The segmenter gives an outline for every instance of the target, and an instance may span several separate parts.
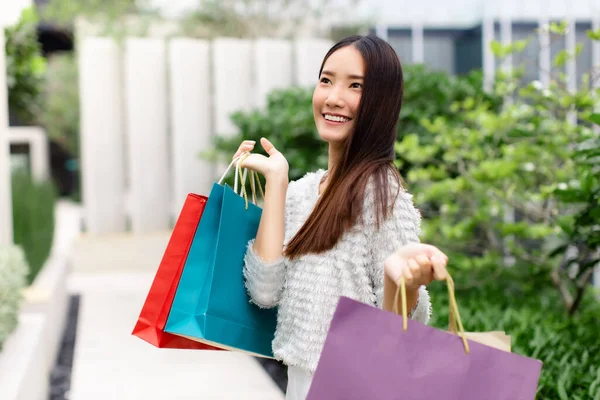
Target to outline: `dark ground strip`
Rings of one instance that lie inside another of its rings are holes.
[[[287,368],[281,363],[275,360],[257,357],[256,359],[261,365],[264,369],[283,392],[285,393],[287,386]]]
[[[61,345],[57,359],[50,376],[50,387],[49,400],[65,400],[69,399],[69,394],[71,383],[71,377],[78,319],[78,314],[80,302],[80,295],[70,295],[66,325],[63,334]]]

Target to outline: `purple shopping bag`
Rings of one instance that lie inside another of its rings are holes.
[[[462,337],[411,320],[407,320],[407,329],[403,331],[403,317],[342,296],[337,306],[312,383],[307,400],[526,400],[534,400],[542,366],[540,361],[497,349],[469,340],[463,341]]]

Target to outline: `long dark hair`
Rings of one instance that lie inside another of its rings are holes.
[[[397,183],[396,187],[400,188],[401,178],[393,163],[395,156],[394,146],[397,135],[397,127],[402,101],[404,83],[401,63],[396,53],[389,44],[373,35],[348,37],[335,44],[325,56],[319,72],[320,77],[325,61],[338,49],[351,45],[358,49],[365,63],[365,72],[363,89],[353,131],[344,144],[343,155],[338,164],[330,173],[329,183],[314,209],[299,231],[287,245],[284,254],[290,258],[309,253],[319,253],[333,248],[344,232],[355,224],[363,212],[365,190],[370,179],[374,180],[377,226],[381,223],[382,218],[386,218],[390,211],[390,202],[395,200],[390,195],[390,175]]]

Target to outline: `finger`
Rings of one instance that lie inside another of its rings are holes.
[[[416,257],[415,258],[421,267],[421,278],[423,284],[428,285],[432,281],[433,277],[433,267],[432,262],[430,258],[422,254],[421,254]]]
[[[414,257],[419,254],[422,254],[428,257],[432,256],[439,251],[436,247],[428,244],[422,243],[411,243],[407,245],[403,246],[398,249],[399,254],[404,257],[409,258]]]
[[[239,156],[245,152],[249,152],[253,150],[255,142],[253,141],[244,141],[240,146],[235,154],[234,153],[233,159],[237,158]]]
[[[401,276],[404,276],[406,285],[408,286],[412,286],[414,282],[414,276],[411,269],[407,263],[401,272]],[[395,282],[399,282],[400,277],[399,279]]]
[[[422,270],[425,270],[432,267],[432,263],[430,258],[423,254],[420,254],[416,256],[415,259],[421,267]]]
[[[445,267],[447,266],[448,262],[448,256],[442,252],[440,250],[439,253],[434,254],[433,258],[434,257],[439,258]]]
[[[447,263],[444,258],[443,258],[439,256],[433,256],[431,259],[433,266],[433,279],[438,280],[444,280],[446,279],[448,275],[446,267]]]
[[[242,153],[244,150],[249,149],[253,149],[255,145],[256,142],[252,140],[244,140],[240,145],[238,149],[238,152]]]
[[[249,152],[253,149],[247,149],[241,148],[243,149],[239,149],[234,155],[232,159],[236,159],[238,158],[245,153]]]
[[[395,254],[386,259],[384,264],[384,268],[387,275],[394,283],[398,284],[402,276],[407,276],[403,273],[407,268],[405,259]]]
[[[240,168],[246,168],[253,169],[253,165],[254,165],[256,161],[255,158],[256,154],[249,154],[248,156],[240,160],[239,165]]]
[[[240,162],[240,168],[246,168],[257,172],[264,175],[266,157],[260,154],[251,154]]]
[[[438,257],[446,261],[447,262],[448,261],[448,257],[441,250],[435,246],[427,244],[422,244],[421,250],[423,254],[427,255],[430,259],[433,257]]]
[[[421,267],[418,262],[414,259],[409,259],[407,263],[408,267],[409,270],[412,276],[413,281],[410,283],[419,283],[421,279],[422,274],[421,271]]]
[[[445,255],[440,249],[435,246],[428,244],[423,244],[425,243],[421,244],[421,249],[424,254],[431,258],[431,257],[436,256],[445,257]]]
[[[277,151],[277,150],[269,140],[263,137],[262,139],[261,137],[261,144],[264,149],[267,153],[267,154],[272,155],[278,152]]]
[[[429,285],[433,279],[434,270],[433,269],[433,265],[431,264],[425,269],[421,269],[421,283],[424,285]]]

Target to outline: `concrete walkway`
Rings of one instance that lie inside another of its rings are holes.
[[[70,400],[163,400],[167,399],[221,400],[281,400],[285,397],[255,359],[239,353],[158,349],[130,334],[132,330],[169,237],[168,232],[140,237],[124,234],[95,237],[83,235],[74,241],[72,270],[69,279],[69,292],[81,294],[81,299],[70,396]],[[71,210],[71,216],[76,216],[81,211],[75,207]]]

